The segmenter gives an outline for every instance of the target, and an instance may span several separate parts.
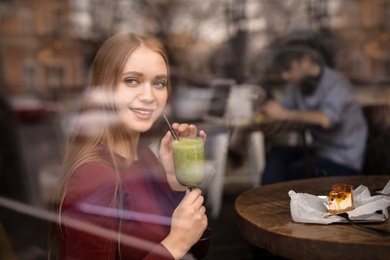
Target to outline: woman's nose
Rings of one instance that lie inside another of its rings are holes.
[[[140,95],[139,93],[139,97],[140,101],[145,102],[152,102],[154,99],[153,90],[151,84],[147,83],[146,83],[142,85]]]

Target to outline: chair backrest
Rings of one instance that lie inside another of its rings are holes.
[[[236,84],[235,80],[231,79],[215,79],[210,83],[210,88],[212,92],[212,96],[209,102],[206,112],[202,118],[206,121],[211,122],[219,124],[223,124],[225,116],[227,109],[227,104],[228,100],[232,87]]]
[[[252,117],[257,109],[256,107],[266,98],[266,91],[261,87],[257,85],[241,84],[243,85],[234,85],[231,90],[229,96],[227,103],[227,109],[225,115],[225,123],[229,125],[234,125],[247,124],[251,122]]]
[[[189,121],[201,121],[204,115],[207,111],[213,91],[208,88],[201,88],[194,86],[184,85],[180,85],[176,91],[173,102],[173,108],[172,112],[175,118],[179,120],[188,122]]]
[[[368,127],[368,136],[366,144],[365,154],[363,166],[362,173],[366,175],[390,175],[390,104],[375,104],[363,106],[363,113],[365,117]]]
[[[243,123],[248,123],[256,109],[256,105],[262,100],[266,98],[266,92],[261,86],[247,84],[237,85],[234,80],[229,79],[217,80],[210,85],[213,92],[212,98],[210,100],[209,106],[204,116],[204,120],[213,122],[218,124],[233,125],[237,125]]]
[[[369,130],[369,135],[375,135],[380,134],[384,132],[390,128],[390,104],[383,103],[381,104],[374,104],[366,105],[362,107],[364,117],[365,117]]]

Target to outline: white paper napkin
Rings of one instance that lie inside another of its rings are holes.
[[[343,218],[329,214],[325,205],[327,202],[326,196],[319,196],[306,193],[297,193],[292,190],[288,193],[291,199],[290,204],[290,208],[292,219],[296,222],[322,224],[328,224],[336,222],[346,222]],[[356,221],[375,222],[384,221],[388,216],[388,208],[390,205],[390,197],[388,196],[379,195],[371,196],[370,192],[366,186],[360,185],[354,191],[354,203],[355,209],[351,211],[347,212],[350,218]],[[390,180],[381,192],[385,194],[390,194]]]

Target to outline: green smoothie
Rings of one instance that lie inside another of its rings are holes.
[[[174,155],[174,162],[176,178],[182,185],[187,186],[194,187],[200,184],[204,180],[205,176],[204,153],[204,144],[202,138],[180,138],[180,140],[174,140],[172,144]]]

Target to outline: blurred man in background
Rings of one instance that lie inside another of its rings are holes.
[[[352,86],[342,75],[327,66],[320,52],[308,45],[301,42],[295,42],[282,47],[278,52],[275,59],[280,70],[281,76],[287,83],[281,103],[271,100],[266,103],[261,109],[270,120],[298,123],[310,129],[312,137],[311,147],[287,146],[273,147],[267,158],[266,165],[261,184],[269,184],[282,181],[320,176],[354,175],[359,174],[362,166],[367,134],[367,126]]]

